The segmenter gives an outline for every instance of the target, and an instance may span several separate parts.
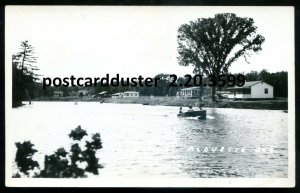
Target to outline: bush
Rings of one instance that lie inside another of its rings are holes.
[[[84,136],[87,135],[86,131],[82,129],[80,124],[76,129],[72,130],[69,136],[74,141],[69,152],[66,151],[65,148],[60,148],[55,151],[53,155],[45,155],[44,164],[44,169],[37,172],[32,176],[29,175],[29,171],[32,170],[32,172],[35,168],[40,169],[38,162],[33,160],[32,157],[38,151],[32,148],[34,145],[30,141],[26,141],[22,143],[18,142],[16,143],[17,149],[15,161],[19,170],[13,177],[21,177],[20,172],[24,174],[28,177],[55,178],[71,178],[86,177],[86,172],[92,173],[98,176],[98,169],[103,167],[98,163],[100,161],[96,156],[96,151],[102,148],[102,144],[99,132],[93,135],[91,140],[85,142],[85,147],[84,151],[76,141],[81,141]],[[82,169],[82,164],[84,166]]]

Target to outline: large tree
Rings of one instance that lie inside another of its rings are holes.
[[[18,64],[18,68],[21,70],[22,74],[32,75],[36,80],[38,75],[34,73],[34,71],[39,70],[36,65],[37,59],[35,52],[35,48],[27,42],[29,41],[28,40],[21,42],[20,49],[20,50],[17,54],[13,55],[14,60],[19,62],[15,63]]]
[[[255,26],[252,18],[246,18],[238,17],[234,14],[230,13],[223,13],[221,14],[217,14],[212,18],[200,18],[195,21],[190,21],[190,23],[181,25],[178,30],[178,49],[179,55],[178,60],[180,65],[184,66],[193,65],[195,68],[194,72],[200,73],[206,75],[215,75],[226,74],[231,64],[243,55],[247,63],[247,58],[251,53],[261,51],[261,46],[264,41],[264,37],[256,33],[257,27]],[[216,87],[212,87],[212,100],[215,101],[215,93]]]
[[[38,79],[38,75],[34,72],[38,70],[38,69],[35,64],[37,62],[35,54],[34,47],[27,42],[29,41],[22,41],[20,47],[20,51],[12,56],[13,78],[13,98],[12,103],[13,107],[16,107],[22,105],[22,101],[28,99],[29,101],[31,97],[36,86],[36,82]]]

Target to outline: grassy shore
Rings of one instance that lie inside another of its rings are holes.
[[[270,100],[248,101],[234,101],[224,100],[222,101],[213,102],[209,101],[203,101],[204,107],[219,108],[229,108],[252,109],[259,109],[280,110],[286,110],[288,109],[288,105],[287,100]],[[118,98],[114,99],[110,98],[106,100],[105,101],[105,102],[110,103],[124,103],[145,104],[153,105],[172,106],[186,106],[186,107],[190,105],[191,103],[194,107],[199,99],[181,99],[164,97],[146,98],[141,97],[137,99],[127,99],[129,98],[122,99]]]
[[[215,102],[207,101],[203,101],[204,107],[219,108],[228,108],[251,109],[257,109],[280,110],[288,110],[288,104],[287,99],[282,99],[280,100],[268,100],[246,101],[232,101],[226,100]],[[135,104],[147,104],[151,105],[172,106],[184,107],[190,104],[195,106],[198,99],[179,99],[175,97],[153,97],[155,98],[141,96],[137,98],[105,98],[104,101],[106,103],[112,103]],[[82,101],[99,101],[103,99],[99,99],[84,97],[80,99],[76,97],[45,97],[43,98],[35,99],[35,101],[73,101],[77,100]]]

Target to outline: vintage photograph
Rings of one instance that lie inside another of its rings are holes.
[[[5,6],[5,60],[6,148],[6,186],[13,187],[65,186],[118,187],[224,187],[230,186],[245,187],[293,187],[295,183],[295,85],[294,7],[289,7],[183,6]]]

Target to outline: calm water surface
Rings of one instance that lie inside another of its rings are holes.
[[[27,105],[13,110],[11,133],[13,142],[30,140],[40,152],[34,158],[42,162],[45,154],[52,154],[58,147],[69,147],[72,141],[68,137],[70,131],[80,125],[90,134],[100,132],[104,148],[99,151],[100,163],[105,167],[100,170],[100,175],[91,177],[215,177],[287,177],[288,159],[287,154],[288,140],[288,114],[281,111],[267,110],[232,109],[207,109],[207,120],[200,120],[189,118],[177,118],[179,107],[155,106],[145,106],[137,104],[101,104],[97,102],[79,102],[78,106],[71,102],[34,102],[31,106]],[[272,152],[255,152],[256,147],[271,147],[275,147]],[[233,149],[228,152],[229,147],[234,148],[245,148],[245,152]],[[12,153],[16,151],[15,144],[11,144]],[[208,152],[204,152],[204,148],[208,148]],[[224,152],[219,151],[224,146]],[[218,150],[212,153],[212,148]]]

